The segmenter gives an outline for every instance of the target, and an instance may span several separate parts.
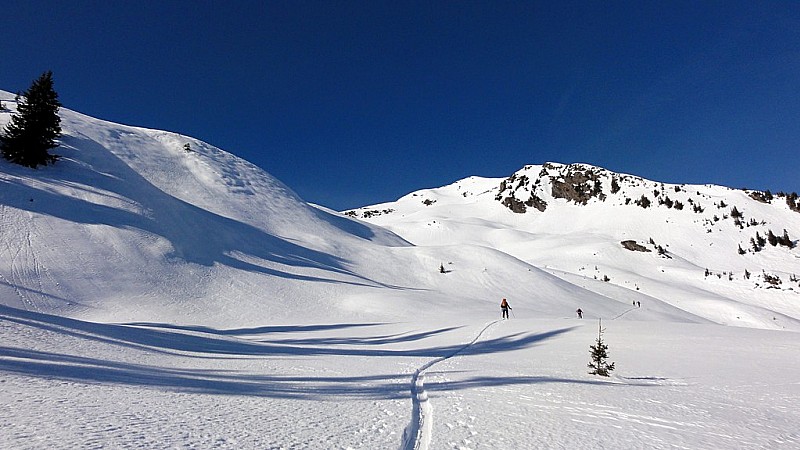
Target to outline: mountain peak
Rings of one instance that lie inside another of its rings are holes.
[[[798,248],[800,203],[796,194],[762,192],[709,185],[670,184],[614,172],[585,163],[565,164],[548,162],[541,165],[527,165],[505,178],[470,177],[447,186],[414,192],[394,202],[347,211],[348,215],[380,225],[418,245],[482,245],[494,248],[574,282],[586,276],[637,291],[717,322],[774,327],[779,315],[769,316],[775,307],[775,296],[783,296],[794,305],[800,304],[800,254]],[[776,308],[787,317],[797,317],[800,308],[794,306]],[[718,304],[718,310],[709,310],[709,304]]]

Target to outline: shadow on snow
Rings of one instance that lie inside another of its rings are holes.
[[[152,353],[156,352],[182,358],[222,359],[333,356],[372,358],[377,357],[438,358],[452,353],[463,347],[463,343],[407,349],[374,348],[379,345],[412,342],[453,331],[452,327],[422,332],[366,337],[297,339],[253,341],[229,337],[241,334],[257,334],[311,332],[380,326],[386,324],[342,324],[264,327],[235,330],[218,330],[195,327],[163,326],[159,329],[129,325],[94,323],[0,306],[0,320],[75,338],[99,342]],[[407,398],[410,372],[364,376],[283,376],[261,375],[231,370],[165,367],[5,346],[0,346],[0,372],[89,383],[134,385],[185,392],[306,399],[327,399],[338,396],[369,398]],[[571,330],[565,328],[542,333],[520,333],[480,342],[460,354],[465,357],[516,350],[532,346]],[[545,377],[514,376],[510,377],[476,377],[454,382],[436,383],[435,391],[468,389],[476,387],[542,383],[608,383]]]
[[[348,269],[348,261],[336,256],[308,248],[271,234],[253,226],[192,205],[161,190],[130,167],[127,163],[94,140],[82,137],[64,136],[61,149],[72,153],[76,147],[89,154],[107,155],[84,164],[64,158],[59,172],[38,174],[39,179],[51,185],[59,185],[108,197],[117,202],[123,201],[136,208],[137,212],[92,202],[79,197],[60,194],[48,187],[36,188],[13,178],[0,179],[0,203],[22,210],[45,214],[75,223],[107,225],[114,228],[139,230],[168,240],[173,248],[170,257],[205,266],[220,264],[245,271],[257,272],[280,277],[305,281],[330,282],[396,288],[362,276]],[[371,230],[362,224],[333,216],[299,202],[298,208],[308,208],[309,213],[337,228],[366,240],[373,237]],[[293,272],[291,268],[315,269],[345,277],[336,279]]]

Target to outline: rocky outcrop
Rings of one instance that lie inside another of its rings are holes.
[[[602,184],[603,173],[594,167],[577,164],[565,166],[545,163],[533,181],[525,174],[516,173],[502,182],[499,187],[499,191],[495,198],[505,206],[517,213],[524,213],[529,208],[533,208],[541,212],[545,211],[548,205],[542,196],[547,194],[545,188],[549,185],[550,194],[553,198],[562,199],[584,205],[592,198],[597,198],[602,201],[606,199]],[[525,166],[522,171],[530,170],[532,166]]]
[[[598,198],[603,201],[606,197],[603,192],[599,174],[591,168],[570,165],[566,166],[566,170],[560,177],[551,179],[552,195],[555,198],[562,198],[580,204],[585,205],[592,198]]]
[[[624,240],[626,241],[621,241],[621,245],[626,249],[632,251],[647,252],[651,252],[651,250],[637,243],[636,241],[632,240]]]

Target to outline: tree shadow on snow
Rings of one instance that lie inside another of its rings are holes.
[[[228,370],[165,367],[0,345],[0,372],[89,383],[136,385],[169,390],[218,394],[263,396],[281,398],[326,399],[337,396],[345,396],[381,399],[392,398],[407,398],[411,373],[393,373],[365,376],[267,376]],[[231,334],[223,335],[184,329],[162,329],[144,328],[128,325],[94,323],[0,306],[0,320],[53,333],[57,339],[73,338],[127,348],[132,351],[166,354],[179,358],[196,359],[237,359],[336,356],[372,358],[442,358],[459,352],[466,344],[421,347],[409,349],[375,348],[380,345],[418,341],[427,337],[451,332],[456,328],[444,328],[417,333],[345,338],[338,337],[256,342],[232,337],[241,330],[228,330]],[[483,354],[505,352],[532,346],[570,330],[565,328],[542,333],[521,333],[480,342],[459,354],[465,357]],[[457,390],[483,386],[493,386],[550,382],[592,382],[541,377],[476,377],[465,380],[437,384],[436,390]],[[275,327],[264,327],[263,333],[302,333],[384,325],[380,324],[333,324]],[[242,329],[249,336],[256,329]]]
[[[204,326],[180,325],[166,323],[146,322],[132,322],[121,325],[126,325],[138,327],[147,327],[200,332],[204,333],[228,336],[239,336],[274,333],[300,332],[326,331],[350,328],[355,328],[372,327],[386,324],[382,323],[361,323],[339,324],[301,325],[268,326],[248,328],[226,329],[222,330]]]

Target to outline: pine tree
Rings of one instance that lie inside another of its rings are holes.
[[[789,237],[788,233],[786,229],[783,230],[783,234],[781,238],[779,238],[779,243],[784,246],[791,248],[794,248],[794,244],[790,237]]]
[[[771,230],[768,230],[767,241],[768,241],[770,245],[775,246],[778,244],[778,239],[773,233]]]
[[[61,105],[53,88],[52,72],[48,71],[35,80],[23,95],[18,97],[17,111],[12,117],[0,136],[0,148],[4,158],[14,163],[33,168],[55,162],[58,156],[50,154],[48,150],[57,146],[56,140],[61,136],[60,118],[57,111]]]
[[[620,189],[620,186],[617,181],[616,178],[612,177],[611,186],[611,193],[613,194],[617,193]]]
[[[601,320],[599,320],[598,339],[597,337],[596,345],[590,345],[591,353],[590,351],[591,359],[588,365],[591,370],[588,374],[610,377],[610,372],[614,370],[615,366],[615,362],[607,363],[608,355],[608,346],[603,342],[602,337],[603,330],[601,324]]]

